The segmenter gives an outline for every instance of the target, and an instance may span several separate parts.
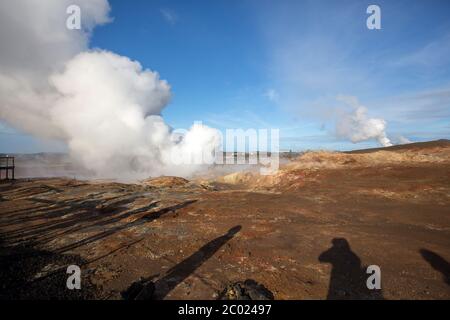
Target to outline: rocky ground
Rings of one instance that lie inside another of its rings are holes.
[[[264,296],[282,299],[450,299],[450,141],[433,142],[349,153],[309,152],[283,166],[274,176],[259,176],[255,173],[236,173],[216,179],[191,181],[174,177],[166,177],[130,184],[102,181],[83,181],[65,178],[25,179],[0,183],[0,299],[117,299],[142,297],[156,299],[215,299],[229,295],[226,289],[244,283],[261,289]],[[366,286],[366,267],[377,264],[381,270],[382,290],[369,291]],[[67,267],[74,264],[81,268],[81,290],[66,289]]]

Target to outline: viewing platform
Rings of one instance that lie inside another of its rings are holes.
[[[13,157],[5,156],[1,156],[0,159],[0,180],[4,179],[7,180],[11,179],[14,180],[15,178],[15,158]],[[5,174],[2,173],[5,172]]]

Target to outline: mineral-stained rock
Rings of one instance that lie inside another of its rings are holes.
[[[255,281],[251,279],[248,279],[243,282],[237,282],[228,284],[224,290],[219,296],[219,299],[226,300],[273,300],[274,298],[272,292],[267,289],[264,285],[260,284]]]
[[[189,180],[180,177],[170,176],[160,176],[162,177],[153,178],[145,180],[141,183],[147,186],[158,187],[176,187],[183,186],[189,183]]]

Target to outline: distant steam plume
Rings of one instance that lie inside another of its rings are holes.
[[[88,49],[88,38],[95,25],[109,22],[109,3],[105,0],[59,0],[37,1],[16,0],[1,2],[0,7],[0,94],[0,118],[23,131],[45,138],[55,138],[65,141],[72,157],[85,167],[101,177],[132,179],[168,174],[188,176],[201,165],[174,165],[172,159],[190,154],[211,155],[221,141],[217,130],[196,124],[180,139],[164,121],[160,114],[169,101],[171,96],[169,83],[159,78],[158,73],[145,69],[137,62],[108,51]],[[66,8],[74,2],[81,7],[83,30],[70,30],[65,27]]]
[[[369,118],[367,114],[367,108],[360,104],[357,98],[352,96],[344,96],[340,95],[337,99],[349,105],[352,109],[350,112],[343,112],[339,114],[336,124],[336,132],[337,136],[351,140],[354,143],[374,139],[382,146],[386,147],[393,145],[387,136],[385,131],[386,129],[386,121],[379,118]]]

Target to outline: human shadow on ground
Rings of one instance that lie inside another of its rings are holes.
[[[450,286],[450,263],[449,263],[443,258],[439,255],[432,251],[426,249],[422,249],[421,248],[420,253],[425,260],[429,263],[431,267],[442,274],[444,282],[448,285]]]
[[[194,253],[167,271],[163,277],[153,282],[149,278],[140,280],[134,283],[126,290],[122,292],[122,296],[124,299],[131,300],[164,299],[173,289],[187,278],[206,261],[210,258],[224,245],[229,241],[243,228],[239,225],[228,230],[227,233],[207,243]]]
[[[367,278],[371,275],[366,273],[366,268],[361,265],[361,259],[352,251],[348,241],[344,238],[334,238],[332,241],[332,247],[320,254],[318,258],[321,263],[330,263],[332,266],[327,299],[332,300],[350,300],[373,299],[383,299],[382,291],[376,289],[372,290],[368,289],[366,284]]]

